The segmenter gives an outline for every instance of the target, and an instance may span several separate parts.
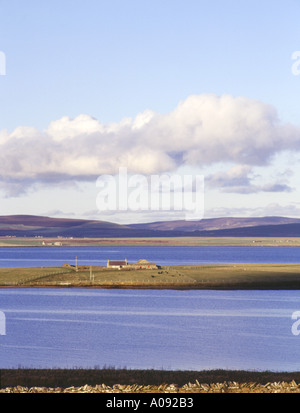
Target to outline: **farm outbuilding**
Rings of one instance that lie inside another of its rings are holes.
[[[154,263],[152,263],[144,259],[141,259],[135,263],[131,263],[129,264],[131,268],[136,269],[156,269],[159,267]]]
[[[144,259],[141,259],[135,263],[128,263],[126,258],[125,260],[108,260],[107,263],[107,268],[128,269],[155,269],[160,268],[156,263],[152,263]]]

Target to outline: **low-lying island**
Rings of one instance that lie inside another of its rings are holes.
[[[62,267],[5,268],[0,268],[0,288],[17,287],[57,287],[119,288],[190,289],[300,289],[300,264],[245,264],[223,265],[190,265],[166,266],[148,269],[140,269],[128,268],[123,269],[94,266],[73,266],[65,263]]]

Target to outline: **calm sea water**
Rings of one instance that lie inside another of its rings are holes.
[[[0,320],[0,368],[22,367],[49,368],[57,367],[66,368],[80,367],[89,368],[109,366],[119,368],[187,369],[196,370],[217,368],[282,371],[300,370],[300,336],[292,333],[292,314],[300,310],[300,291],[190,291],[54,289],[0,289],[0,315],[4,316],[6,332],[3,336],[3,316]],[[144,258],[162,265],[182,264],[258,262],[273,263],[300,263],[299,247],[107,247],[45,248],[0,248],[0,267],[45,266],[61,265],[66,262],[74,263],[77,255],[79,264],[105,265],[107,259],[126,258],[131,262]]]
[[[284,371],[300,370],[300,336],[292,334],[292,313],[300,309],[300,291],[230,291],[106,290],[68,289],[1,289],[0,294],[0,307],[6,317],[6,335],[0,335],[0,367],[71,368],[75,367],[90,368],[108,366],[134,368],[198,370],[215,368]]]
[[[300,263],[300,247],[189,247],[174,247],[148,246],[135,247],[118,246],[114,247],[23,247],[25,248],[14,247],[0,248],[0,267],[60,266],[67,262],[74,265],[77,256],[78,264],[87,265],[106,265],[108,259],[123,259],[127,258],[128,261],[136,261],[142,258],[161,265],[199,264],[244,263]]]

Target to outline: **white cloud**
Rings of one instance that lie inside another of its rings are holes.
[[[249,165],[236,165],[225,171],[220,171],[206,176],[205,181],[207,186],[211,188],[216,188],[222,192],[233,193],[248,194],[262,192],[292,192],[293,190],[287,183],[286,175],[290,175],[292,173],[286,171],[280,174],[281,178],[269,183],[262,183],[258,184],[252,181],[257,177],[253,170],[254,168]],[[262,177],[258,176],[259,180],[260,181]]]
[[[300,203],[290,203],[285,205],[276,203],[270,203],[259,207],[250,205],[246,206],[234,207],[214,207],[207,211],[204,218],[211,218],[231,216],[240,217],[258,217],[275,216],[279,216],[295,218],[299,218],[300,214]]]
[[[51,122],[46,132],[55,142],[60,142],[66,139],[70,139],[78,137],[80,135],[89,135],[92,133],[104,133],[104,127],[95,119],[88,115],[80,115],[73,119],[66,116],[56,121]]]
[[[180,103],[176,109],[168,115],[160,118],[158,131],[162,131],[161,137],[157,132],[156,139],[162,141],[164,136],[169,136],[164,142],[164,149],[168,150],[172,142],[175,150],[183,151],[186,163],[207,163],[223,161],[231,161],[246,164],[259,165],[267,163],[272,155],[278,151],[286,149],[299,148],[300,142],[300,130],[292,126],[281,124],[274,108],[260,102],[241,97],[237,98],[227,95],[219,97],[215,95],[202,95],[198,96],[192,96]]]
[[[236,165],[225,171],[220,171],[216,173],[206,176],[205,180],[207,185],[211,187],[218,187],[218,188],[242,186],[242,187],[250,185],[250,181],[249,174],[252,170],[252,167],[248,165]]]
[[[10,183],[14,183],[15,190],[21,183],[23,188],[37,182],[46,183],[50,180],[58,183],[67,180],[91,180],[102,174],[116,174],[120,166],[127,167],[129,172],[148,174],[174,171],[183,164],[201,166],[222,162],[230,162],[237,165],[223,176],[211,177],[212,182],[222,181],[224,186],[249,187],[249,173],[254,165],[267,165],[273,155],[285,150],[300,150],[300,130],[295,126],[281,123],[274,108],[261,102],[242,97],[207,95],[192,95],[182,102],[170,113],[160,114],[149,111],[139,114],[133,119],[124,119],[118,123],[104,124],[89,115],[80,115],[73,119],[65,117],[50,123],[47,130],[40,131],[32,127],[20,126],[11,133],[4,130],[0,131],[0,174],[2,178],[2,187],[9,188]]]

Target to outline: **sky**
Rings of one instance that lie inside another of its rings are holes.
[[[300,0],[208,0],[0,0],[0,215],[24,214],[104,220],[121,224],[186,218],[185,211],[178,208],[152,208],[147,203],[134,209],[128,201],[126,208],[106,203],[114,186],[106,186],[106,196],[100,182],[115,181],[120,189],[120,168],[125,168],[129,176],[142,179],[143,184],[136,187],[136,197],[129,192],[136,201],[156,191],[150,186],[152,176],[182,177],[203,178],[202,200],[204,207],[201,218],[225,217],[278,216],[300,217],[300,106],[300,49]],[[175,190],[185,190],[184,183]],[[168,186],[160,190],[168,194]]]

